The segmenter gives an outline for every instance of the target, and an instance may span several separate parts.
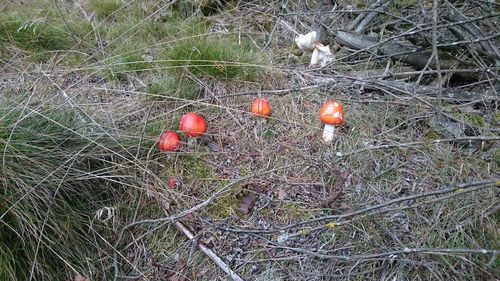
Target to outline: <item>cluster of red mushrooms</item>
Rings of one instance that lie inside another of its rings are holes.
[[[344,119],[343,107],[340,103],[329,100],[320,108],[320,120],[325,124],[324,127],[322,138],[325,143],[331,143],[334,137],[335,127],[343,125]],[[204,135],[207,129],[206,120],[195,112],[189,112],[182,116],[180,122],[179,129],[188,139],[188,147],[196,143],[196,140]],[[173,131],[167,131],[161,134],[159,142],[159,149],[163,152],[174,151],[180,148],[181,144],[181,138]],[[266,118],[271,115],[271,108],[269,103],[266,99],[258,98],[252,104],[250,109],[251,113],[255,116]]]

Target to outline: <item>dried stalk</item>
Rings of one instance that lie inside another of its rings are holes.
[[[195,236],[182,222],[176,221],[174,226],[190,240],[196,243],[199,249],[205,254],[220,268],[229,276],[230,280],[239,281],[243,281],[243,279],[228,266],[220,257],[209,248],[202,243],[196,241]],[[161,205],[164,211],[167,216],[169,215],[168,209],[168,205],[163,199],[157,198]]]

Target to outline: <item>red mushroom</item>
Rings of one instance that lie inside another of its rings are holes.
[[[251,108],[251,112],[256,116],[263,117],[267,117],[271,115],[271,110],[269,102],[265,99],[261,98],[259,98],[253,101]]]
[[[206,131],[207,127],[205,120],[197,114],[193,112],[190,112],[181,117],[180,124],[180,129],[188,138],[188,146],[190,146],[196,142],[196,138],[203,136]]]
[[[180,138],[175,132],[171,131],[166,131],[160,135],[159,146],[160,151],[164,152],[169,151],[173,151],[177,150],[180,146],[181,142],[180,143]]]
[[[267,119],[271,114],[271,108],[269,103],[266,99],[260,98],[256,98],[258,99],[255,99],[251,106],[250,110],[253,115],[259,117],[258,124],[262,126],[266,123]]]
[[[169,184],[170,188],[173,189],[175,188],[176,184],[176,178],[174,177],[170,177]]]
[[[323,139],[325,143],[330,143],[333,139],[335,130],[335,126],[341,126],[344,122],[344,117],[343,108],[341,104],[330,100],[324,104],[320,110],[320,120],[325,124],[323,134]]]

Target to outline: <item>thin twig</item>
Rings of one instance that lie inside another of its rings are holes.
[[[126,230],[144,224],[151,224],[167,222],[174,222],[179,219],[189,214],[197,211],[208,205],[213,201],[221,194],[226,191],[230,188],[240,183],[255,177],[275,172],[281,170],[305,165],[307,164],[301,163],[290,165],[280,167],[262,172],[238,179],[228,184],[212,194],[210,197],[195,206],[176,214],[161,218],[155,219],[147,219],[133,222],[123,227],[119,234],[113,249],[117,249],[121,241]],[[114,252],[114,258],[113,262],[115,271],[115,276],[114,280],[118,280],[117,279],[119,275],[118,258],[118,251],[116,250]]]
[[[450,254],[490,254],[496,257],[500,252],[500,250],[486,249],[479,249],[457,248],[445,248],[441,249],[437,248],[404,248],[404,249],[387,252],[371,254],[361,255],[345,256],[347,255],[333,255],[318,253],[307,249],[291,247],[281,246],[277,245],[274,247],[290,250],[297,252],[306,254],[322,259],[332,259],[346,261],[361,260],[376,259],[390,257],[397,258],[398,255],[406,255],[414,253],[422,253],[435,255]]]
[[[194,242],[202,252],[208,256],[213,262],[227,274],[231,280],[238,281],[243,281],[243,279],[228,266],[220,257],[209,248],[202,243],[196,241],[195,236],[182,222],[176,221],[174,226],[190,240]],[[169,215],[168,208],[165,203],[161,198],[157,198],[164,211],[167,216]]]

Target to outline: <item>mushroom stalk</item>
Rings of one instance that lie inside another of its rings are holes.
[[[320,120],[325,124],[323,133],[322,137],[324,142],[327,144],[331,143],[333,140],[335,132],[335,127],[344,124],[344,116],[343,109],[342,105],[336,102],[329,100],[321,107],[320,112]]]
[[[324,142],[327,143],[331,143],[333,140],[335,132],[335,126],[330,124],[325,124],[324,127],[323,135],[322,137]]]
[[[311,63],[309,63],[309,66],[314,66],[318,64],[319,64],[319,50],[318,48],[314,48],[314,49],[311,56]]]

